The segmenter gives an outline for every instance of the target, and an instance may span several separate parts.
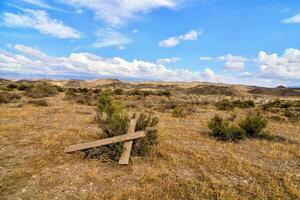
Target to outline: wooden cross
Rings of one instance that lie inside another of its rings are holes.
[[[88,142],[75,145],[72,145],[66,148],[65,152],[68,153],[80,150],[84,150],[87,149],[101,146],[115,143],[124,142],[123,151],[119,160],[119,164],[122,165],[128,165],[129,160],[130,156],[130,153],[134,139],[138,139],[146,136],[145,132],[141,131],[135,132],[135,128],[136,126],[137,120],[139,117],[139,115],[136,115],[135,118],[130,120],[130,123],[128,129],[127,134],[104,139],[91,142]]]

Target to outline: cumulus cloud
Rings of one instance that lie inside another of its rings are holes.
[[[123,24],[130,20],[134,20],[140,17],[140,15],[150,12],[153,10],[161,8],[167,8],[171,9],[176,7],[179,3],[179,0],[108,0],[69,0],[67,1],[63,0],[59,0],[61,3],[68,4],[78,9],[87,9],[93,11],[97,19],[101,19],[109,25],[114,27],[118,27]]]
[[[4,13],[2,19],[3,17],[2,25],[7,27],[14,28],[28,28],[38,30],[40,33],[48,35],[59,38],[66,38],[77,39],[81,37],[81,34],[76,30],[70,27],[65,25],[62,21],[55,19],[50,18],[47,12],[42,10],[41,10],[22,9],[22,14],[18,14],[7,12]]]
[[[202,34],[202,32],[198,32],[194,30],[190,30],[192,31],[186,33],[182,35],[180,35],[176,37],[171,37],[166,39],[159,42],[159,46],[164,47],[173,47],[179,44],[180,42],[190,40],[197,40],[198,36]]]
[[[267,54],[267,53],[263,51],[259,52],[258,58],[257,61],[260,65],[261,76],[265,78],[270,78],[282,80],[299,80],[300,82],[300,50],[291,48],[290,49],[286,49],[283,55],[279,57],[277,53],[272,54]]]
[[[197,71],[195,72],[183,69],[170,69],[161,64],[152,63],[139,60],[128,61],[120,57],[108,58],[104,58],[94,54],[88,53],[73,53],[68,57],[53,57],[44,53],[38,49],[22,45],[14,45],[13,47],[19,54],[14,54],[1,50],[0,53],[0,66],[1,70],[13,72],[32,73],[38,73],[58,75],[71,74],[77,74],[99,76],[107,76],[127,78],[136,78],[148,80],[150,79],[154,80],[177,81],[207,80],[212,74],[208,71],[204,72],[203,74]]]
[[[180,58],[178,57],[172,57],[168,58],[163,58],[157,59],[156,63],[159,64],[163,64],[174,63],[180,61]]]
[[[230,54],[227,54],[229,55],[217,57],[217,59],[221,61],[225,61],[225,65],[224,68],[230,71],[237,71],[241,70],[245,68],[245,64],[247,60],[245,57],[239,56],[234,56]]]
[[[247,58],[240,56],[234,56],[230,54],[228,54],[224,56],[214,57],[208,57],[206,56],[200,57],[200,60],[205,61],[220,61],[225,62],[224,67],[226,70],[233,71],[238,71],[244,69],[248,60]]]
[[[291,23],[300,23],[300,13],[296,15],[286,19],[282,20],[282,23],[290,24]]]
[[[132,42],[132,40],[131,39],[114,30],[110,28],[101,28],[96,31],[97,38],[98,38],[96,42],[93,45],[93,47],[97,48],[101,48],[114,46],[121,50],[126,48],[123,46]]]
[[[202,78],[203,76],[206,81],[215,82],[220,82],[220,80],[218,76],[214,73],[214,71],[209,68],[206,68],[202,74]]]

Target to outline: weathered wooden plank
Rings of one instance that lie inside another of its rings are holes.
[[[119,164],[122,165],[128,165],[130,154],[130,153],[132,146],[133,142],[132,140],[130,141],[125,142],[123,147],[123,151],[119,160]],[[137,119],[131,119],[128,129],[128,130],[127,134],[133,134],[135,132],[136,122],[137,124]]]
[[[133,140],[136,139],[140,138],[145,137],[145,133],[144,131],[140,131],[133,134],[127,134],[104,139],[91,142],[83,143],[69,146],[65,151],[67,153],[91,148],[116,143]]]

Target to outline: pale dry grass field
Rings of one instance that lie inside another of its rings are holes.
[[[56,96],[46,98],[50,105],[46,107],[39,107],[25,103],[22,107],[15,103],[0,105],[0,199],[221,199],[300,199],[300,123],[269,121],[268,129],[274,137],[268,140],[264,139],[248,139],[237,142],[221,142],[210,136],[207,126],[208,121],[217,113],[226,117],[230,116],[232,112],[218,111],[212,106],[196,106],[195,112],[185,117],[176,118],[170,113],[157,112],[153,113],[159,118],[158,134],[160,143],[152,148],[151,155],[144,157],[132,157],[129,166],[119,166],[116,162],[107,160],[85,159],[81,153],[65,154],[64,149],[69,145],[99,139],[101,132],[94,120],[95,114],[95,107],[73,103],[64,99],[64,92]],[[236,109],[238,119],[245,115],[248,110]],[[148,97],[138,102],[150,101],[156,98]],[[136,99],[128,98],[131,103],[135,103]],[[132,109],[144,109],[143,105]]]

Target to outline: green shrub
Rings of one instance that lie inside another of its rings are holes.
[[[26,91],[31,89],[32,87],[33,89],[33,85],[26,84],[22,83],[23,84],[18,85],[17,89],[18,87],[18,90],[22,91]]]
[[[123,107],[120,103],[113,100],[110,95],[103,93],[105,94],[101,94],[98,100],[97,110],[96,121],[98,125],[103,131],[106,137],[114,137],[114,136],[126,134],[128,130],[128,126],[130,119],[127,113],[124,112]],[[157,129],[154,127],[158,124],[158,119],[150,115],[152,114],[141,114],[137,122],[135,131],[146,131],[146,137],[141,139],[135,140],[133,144],[132,151],[134,155],[145,155],[149,150],[151,146],[157,143]],[[104,156],[108,157],[111,159],[115,160],[119,159],[123,149],[123,143],[116,143],[118,144],[105,145],[105,146],[87,150],[85,155],[90,158],[98,158]]]
[[[186,116],[186,114],[184,108],[180,106],[176,106],[173,110],[172,113],[174,117],[182,117]]]
[[[12,83],[8,85],[7,84],[7,88],[12,89],[17,89],[18,87],[18,85],[13,83]]]
[[[40,100],[29,100],[28,103],[30,104],[34,104],[32,105],[46,107],[49,105],[47,101],[48,100],[42,99],[38,99]]]
[[[238,125],[234,124],[234,123],[229,121],[228,119],[226,120],[221,117],[217,115],[216,115],[209,121],[208,126],[208,127],[211,131],[213,136],[221,140],[228,141],[234,141],[242,139],[247,137],[248,138],[268,138],[269,134],[265,129],[267,125],[267,120],[259,113],[249,113],[246,117],[239,122]]]
[[[25,94],[27,96],[34,98],[40,98],[53,96],[57,94],[58,92],[57,88],[55,86],[42,82],[44,83],[39,83],[32,88],[26,91]]]
[[[129,90],[128,93],[128,95],[138,95],[136,96],[142,95],[142,91],[137,89],[132,89],[134,90]]]
[[[78,92],[82,93],[86,93],[89,92],[88,88],[78,88]]]
[[[133,155],[144,155],[148,154],[151,147],[152,146],[158,144],[157,125],[159,121],[160,120],[156,117],[152,117],[151,113],[146,114],[142,113],[137,121],[136,127],[135,131],[145,131],[146,135],[146,137],[136,140],[133,143],[133,152],[132,150]]]
[[[225,120],[221,117],[217,115],[209,121],[208,126],[211,131],[213,136],[220,140],[229,141],[234,141],[239,140],[245,138],[245,131],[233,124],[230,124],[228,120]]]
[[[0,104],[3,104],[15,102],[20,99],[21,99],[21,96],[19,94],[6,92],[1,92],[0,95]]]
[[[249,113],[246,117],[246,118],[241,121],[240,121],[239,125],[245,132],[247,137],[254,138],[263,137],[267,135],[268,133],[265,131],[263,130],[266,128],[267,124],[267,120],[259,113]]]
[[[159,96],[163,96],[170,97],[171,96],[171,92],[167,90],[161,90],[163,91],[158,91],[157,94]]]
[[[114,90],[114,94],[118,95],[122,95],[123,93],[123,89],[119,88],[118,88]]]
[[[89,92],[77,93],[72,89],[68,89],[68,90],[65,95],[65,98],[63,99],[67,100],[72,101],[79,104],[90,105],[96,105],[96,103],[98,95],[90,91]]]
[[[54,87],[55,87],[58,92],[64,92],[64,88],[60,86],[55,85]]]
[[[236,107],[243,108],[250,108],[255,107],[255,102],[252,100],[235,100],[237,101],[233,101],[233,105]]]
[[[288,120],[292,122],[296,122],[300,121],[300,111],[290,109],[286,109],[284,112],[284,115],[287,119],[288,117]]]
[[[218,108],[217,109],[225,111],[230,111],[234,109],[235,105],[230,101],[226,99],[225,99],[221,101],[219,101],[214,105]]]

